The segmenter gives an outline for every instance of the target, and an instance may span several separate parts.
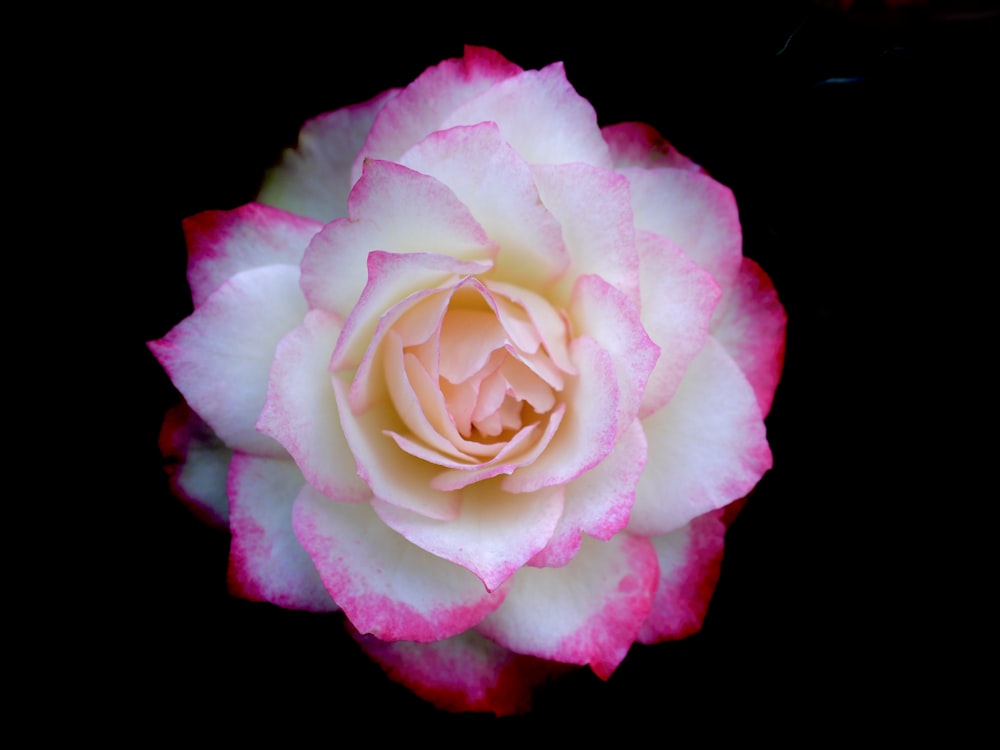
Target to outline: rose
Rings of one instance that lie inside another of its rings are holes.
[[[718,574],[728,506],[749,493],[772,463],[764,426],[783,358],[785,315],[766,273],[742,255],[740,227],[733,195],[646,125],[627,123],[599,129],[593,109],[568,84],[561,64],[526,72],[489,49],[466,48],[464,57],[433,66],[409,86],[313,119],[265,181],[255,204],[196,215],[185,222],[194,313],[150,347],[187,401],[166,419],[160,444],[173,463],[172,488],[195,507],[231,530],[230,589],[236,595],[292,608],[343,612],[358,641],[393,677],[443,708],[507,713],[527,707],[533,685],[570,665],[587,665],[606,679],[635,642],[654,643],[698,630]]]

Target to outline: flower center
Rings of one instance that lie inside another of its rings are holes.
[[[396,443],[412,454],[445,466],[463,464],[471,468],[524,453],[553,430],[546,429],[565,383],[566,370],[553,362],[552,349],[565,354],[568,330],[560,314],[539,298],[531,297],[531,310],[504,290],[470,277],[455,286],[425,299],[399,318],[391,330],[398,335],[386,337],[386,346],[400,348],[384,357],[386,379],[397,412],[411,434]],[[418,327],[429,334],[414,341],[413,331]],[[546,320],[548,330],[543,330],[538,318]],[[434,325],[427,324],[433,314]]]

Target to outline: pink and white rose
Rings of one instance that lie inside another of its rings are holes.
[[[764,426],[784,359],[785,314],[768,277],[743,251],[734,195],[647,126],[633,122],[599,128],[594,110],[568,83],[561,63],[527,72],[492,50],[469,47],[462,57],[433,66],[408,86],[306,122],[297,145],[269,172],[255,204],[192,216],[185,223],[194,312],[150,347],[187,402],[167,416],[161,441],[164,452],[181,460],[171,477],[174,491],[232,534],[229,579],[232,594],[289,608],[343,612],[359,644],[394,678],[443,708],[509,713],[526,709],[535,684],[576,664],[608,678],[635,642],[651,644],[699,630],[721,563],[727,506],[748,494],[773,463]]]

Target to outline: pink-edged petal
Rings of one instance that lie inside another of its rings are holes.
[[[299,133],[297,147],[284,150],[279,163],[266,172],[257,200],[303,216],[311,217],[325,223],[337,218],[347,216],[347,199],[354,181],[351,174],[354,161],[370,131],[375,117],[386,103],[399,93],[399,89],[391,89],[365,102],[322,114],[306,122]]]
[[[753,259],[744,258],[736,283],[728,290],[720,306],[722,311],[712,323],[712,333],[739,365],[755,390],[762,414],[766,416],[770,409],[784,362],[787,315],[768,276]]]
[[[280,264],[298,266],[311,239],[323,226],[319,222],[259,203],[251,203],[229,211],[206,211],[185,219],[183,226],[189,254],[187,275],[195,308],[201,306],[209,295],[230,278],[240,272],[262,266]]]
[[[416,545],[474,573],[490,591],[495,591],[514,573],[547,544],[562,512],[564,503],[564,488],[550,487],[535,492],[516,495],[503,492],[496,481],[483,481],[466,487],[462,492],[461,514],[456,518],[445,522],[429,519],[377,500],[372,501],[373,509],[385,523]]]
[[[531,707],[533,690],[548,681],[564,674],[575,667],[514,653],[471,631],[435,643],[387,642],[371,636],[363,636],[348,625],[349,629],[366,654],[379,664],[391,679],[407,687],[420,697],[440,709],[453,712],[491,712],[500,717],[527,712]]]
[[[637,490],[628,530],[650,536],[664,534],[681,527],[700,515],[723,506],[747,494],[772,465],[772,455],[767,442],[765,428],[754,392],[737,365],[716,340],[710,336],[701,352],[692,362],[674,398],[663,408],[642,422],[649,446],[649,458]]]
[[[373,338],[382,315],[397,303],[418,291],[442,288],[451,285],[458,277],[484,273],[492,267],[491,261],[461,261],[449,256],[420,252],[401,254],[373,251],[367,256],[368,280],[357,303],[350,312],[331,364],[331,369],[356,368]]]
[[[282,336],[301,322],[307,309],[298,285],[298,269],[283,264],[242,271],[218,288],[205,302],[161,339],[149,343],[150,348],[190,405],[229,447],[250,453],[275,456],[284,455],[284,451],[274,439],[256,431],[255,424],[265,401],[270,368],[276,346]]]
[[[618,441],[613,452],[602,462],[567,485],[564,512],[549,543],[529,564],[539,567],[557,567],[567,564],[579,551],[583,533],[604,541],[609,540],[626,526],[635,497],[635,491],[647,459],[647,443],[639,421],[635,420]]]
[[[620,170],[630,182],[636,229],[648,231],[665,236],[712,275],[724,291],[735,281],[742,259],[742,233],[736,203],[731,190],[703,173],[667,168],[645,169],[632,167]]]
[[[592,275],[578,277],[568,310],[576,332],[590,336],[610,355],[615,364],[619,398],[619,411],[617,421],[617,434],[621,434],[634,420],[638,414],[648,378],[661,354],[659,346],[650,339],[642,324],[638,307],[622,293],[599,277]]]
[[[606,542],[585,538],[578,554],[567,565],[557,568],[523,568],[513,577],[505,603],[475,628],[479,633],[516,652],[572,664],[589,665],[600,678],[607,679],[627,653],[650,609],[658,575],[656,552],[648,539],[621,533]]]
[[[587,164],[535,165],[532,169],[543,203],[562,225],[565,243],[572,259],[570,271],[545,292],[546,297],[561,308],[567,304],[576,278],[586,273],[599,276],[623,293],[636,304],[639,300],[638,281],[639,260],[635,245],[635,234],[628,179],[609,170],[599,169]]]
[[[668,534],[650,538],[657,552],[660,574],[652,608],[638,635],[638,641],[648,644],[683,638],[700,630],[720,573],[726,527],[721,510],[711,512],[693,519],[691,523]]]
[[[624,122],[602,128],[602,134],[609,147],[615,169],[633,166],[644,167],[666,167],[703,172],[702,168],[690,159],[682,154],[661,136],[657,130],[648,124],[637,122]]]
[[[333,314],[314,309],[307,314],[302,324],[291,331],[277,345],[270,375],[266,401],[257,423],[257,429],[281,443],[293,458],[309,483],[319,491],[338,501],[359,502],[371,497],[370,487],[358,476],[356,464],[343,433],[330,373],[327,369],[329,358],[341,329],[339,319]]]
[[[487,592],[479,579],[467,570],[420,549],[386,526],[367,504],[335,503],[306,485],[296,498],[293,510],[293,526],[299,541],[312,558],[325,586],[359,632],[374,635],[383,640],[436,641],[465,632],[503,602],[506,591]]]
[[[406,428],[391,403],[387,401],[378,403],[362,414],[355,415],[348,403],[347,387],[338,377],[334,377],[333,382],[343,430],[360,475],[367,483],[376,497],[404,509],[438,520],[450,520],[458,516],[460,504],[457,492],[440,491],[431,487],[431,482],[440,468],[402,450],[387,432],[405,434]]]
[[[611,168],[612,164],[608,148],[600,132],[595,111],[588,101],[579,95],[567,80],[563,63],[554,63],[540,70],[522,72],[495,85],[451,112],[442,123],[441,129],[490,121],[497,123],[504,139],[509,142],[525,161],[532,164],[555,164],[584,163],[603,168]]]
[[[339,609],[326,590],[310,557],[298,542],[292,527],[293,502],[304,484],[303,475],[290,459],[260,458],[236,452],[231,464],[228,482],[232,539],[230,550],[228,579],[230,594],[254,601],[265,601],[285,608],[330,613]]]
[[[355,182],[362,173],[363,160],[367,158],[396,160],[411,146],[432,132],[441,129],[441,124],[450,113],[465,102],[503,80],[521,72],[521,68],[507,60],[497,52],[482,47],[466,46],[462,58],[450,59],[428,69],[383,107],[376,118],[370,132],[355,161],[352,174]]]
[[[391,162],[366,160],[364,173],[351,192],[349,202],[350,218],[332,221],[311,241],[302,262],[302,288],[311,307],[336,312],[346,320],[365,288],[368,271],[366,260],[371,251],[382,250],[391,253],[433,253],[450,256],[459,260],[490,260],[496,251],[496,247],[466,207],[447,186],[436,179]]]
[[[502,137],[495,122],[482,122],[468,127],[457,127],[431,134],[404,155],[400,162],[413,169],[433,176],[453,190],[500,248],[493,277],[518,284],[544,288],[565,271],[569,264],[569,256],[563,242],[561,226],[542,204],[529,167]]]
[[[616,368],[612,357],[592,339],[582,335],[571,342],[570,355],[579,374],[567,382],[562,400],[567,406],[565,416],[560,427],[547,447],[535,461],[521,467],[511,475],[502,480],[503,490],[510,492],[532,492],[546,486],[563,485],[595,466],[610,454],[614,447],[617,436],[617,422],[620,411]]]
[[[164,458],[172,492],[185,503],[199,519],[220,529],[228,529],[229,503],[226,491],[227,476],[232,453],[204,421],[182,401],[167,411],[159,436],[159,447]]]
[[[662,236],[640,231],[636,234],[640,257],[640,288],[642,300],[642,322],[649,336],[661,347],[661,355],[646,385],[639,413],[639,417],[646,417],[659,409],[673,397],[691,361],[701,349],[708,334],[711,317],[721,295],[721,291],[711,275],[692,260],[676,246]]]

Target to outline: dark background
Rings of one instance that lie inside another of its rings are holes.
[[[247,729],[283,728],[289,739],[326,731],[337,742],[361,720],[380,733],[429,727],[518,731],[536,727],[622,728],[668,741],[674,726],[707,737],[731,725],[794,737],[797,717],[815,732],[843,731],[868,717],[886,723],[930,720],[908,700],[890,707],[884,697],[917,684],[940,664],[932,653],[955,594],[912,520],[924,513],[923,492],[947,498],[929,471],[949,459],[948,444],[929,418],[949,402],[936,387],[962,349],[941,308],[956,309],[951,292],[975,287],[977,259],[989,251],[971,230],[994,207],[997,190],[979,188],[972,176],[991,169],[995,119],[988,103],[997,94],[997,19],[987,3],[918,4],[916,8],[857,2],[848,10],[808,2],[700,4],[698,10],[604,8],[607,17],[544,19],[528,8],[466,18],[375,9],[363,20],[310,15],[280,4],[266,17],[176,15],[161,20],[156,37],[130,36],[108,55],[101,74],[123,82],[107,108],[122,209],[112,208],[112,262],[131,279],[106,297],[125,361],[116,373],[121,471],[112,471],[109,534],[101,543],[102,584],[85,605],[107,640],[93,657],[116,687],[97,723],[126,705],[130,714],[164,729],[212,724]],[[735,192],[744,229],[744,252],[769,271],[789,315],[786,367],[767,426],[776,461],[729,532],[722,576],[701,633],[681,642],[634,649],[606,684],[584,669],[537,693],[533,714],[501,720],[479,715],[444,716],[389,679],[353,645],[336,616],[309,615],[231,599],[225,589],[227,538],[202,526],[169,494],[156,443],[161,416],[176,397],[168,379],[144,347],[190,312],[180,220],[198,211],[234,207],[253,198],[261,176],[309,117],[408,83],[428,66],[461,53],[463,43],[491,46],[527,70],[562,59],[571,83],[594,105],[601,125],[630,119],[648,122]]]

